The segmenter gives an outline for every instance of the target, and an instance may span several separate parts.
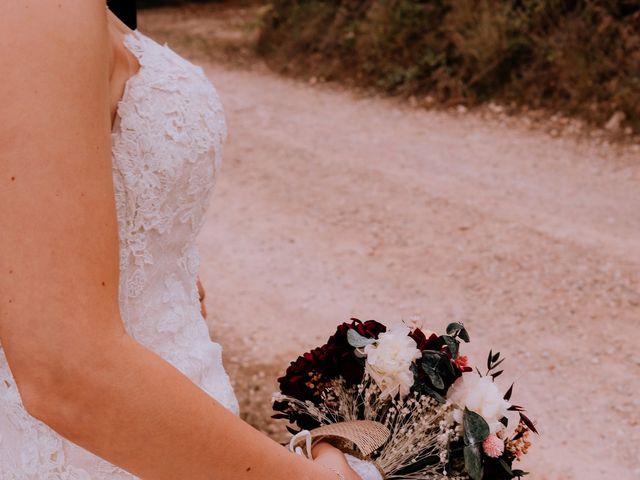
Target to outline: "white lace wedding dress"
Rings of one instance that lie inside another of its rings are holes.
[[[210,339],[206,323],[201,315],[196,284],[199,262],[195,239],[201,227],[221,157],[226,131],[224,115],[217,93],[201,69],[182,58],[166,45],[162,46],[137,30],[125,36],[125,44],[138,58],[141,70],[127,81],[112,134],[113,177],[120,239],[120,279],[119,300],[122,319],[129,334],[172,364],[213,397],[234,412],[238,413],[238,404],[221,360],[221,347]],[[67,440],[25,411],[3,351],[0,346],[0,480],[127,480],[137,478]]]

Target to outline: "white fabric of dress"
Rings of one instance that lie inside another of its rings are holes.
[[[122,320],[128,333],[136,340],[164,358],[231,411],[238,414],[238,404],[222,362],[220,345],[212,341],[205,321],[201,314],[196,283],[200,260],[195,240],[211,195],[227,133],[223,109],[216,91],[200,67],[192,64],[169,48],[135,30],[126,34],[124,44],[139,60],[140,70],[127,81],[112,133],[112,168],[120,243],[120,272],[119,301]],[[3,351],[0,345],[0,480],[128,480],[138,478],[69,441],[26,412]]]

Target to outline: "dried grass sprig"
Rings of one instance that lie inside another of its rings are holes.
[[[387,480],[420,480],[451,479],[456,477],[447,476],[448,448],[452,438],[457,436],[451,414],[452,405],[439,403],[429,396],[412,393],[404,399],[399,396],[391,399],[381,397],[382,391],[369,375],[365,374],[361,384],[349,387],[343,379],[335,380],[322,394],[322,401],[320,405],[316,405],[309,401],[303,402],[291,397],[279,395],[278,400],[287,400],[294,411],[310,416],[321,425],[326,425],[344,421],[369,420],[380,422],[390,430],[389,440],[372,456],[380,468],[385,472]]]

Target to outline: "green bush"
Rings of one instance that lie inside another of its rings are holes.
[[[186,5],[192,3],[219,3],[224,0],[137,0],[136,4],[140,9],[165,6]]]
[[[616,111],[624,111],[629,125],[640,131],[640,0],[433,0],[274,0],[265,18],[257,49],[271,65],[283,71],[308,74],[374,87],[392,94],[412,95],[428,94],[443,102],[473,104],[489,100],[497,100],[535,107],[543,107],[581,116],[601,124]]]

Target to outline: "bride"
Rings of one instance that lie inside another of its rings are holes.
[[[3,66],[0,94],[0,465],[0,480],[201,479],[320,480],[357,479],[341,452],[322,442],[314,448],[315,462],[293,454],[240,420],[234,394],[222,364],[220,346],[210,340],[200,309],[196,283],[199,258],[195,242],[211,192],[226,135],[224,116],[215,90],[199,68],[137,30],[131,31],[106,9],[105,0],[24,0],[4,3],[0,24],[0,60]]]

